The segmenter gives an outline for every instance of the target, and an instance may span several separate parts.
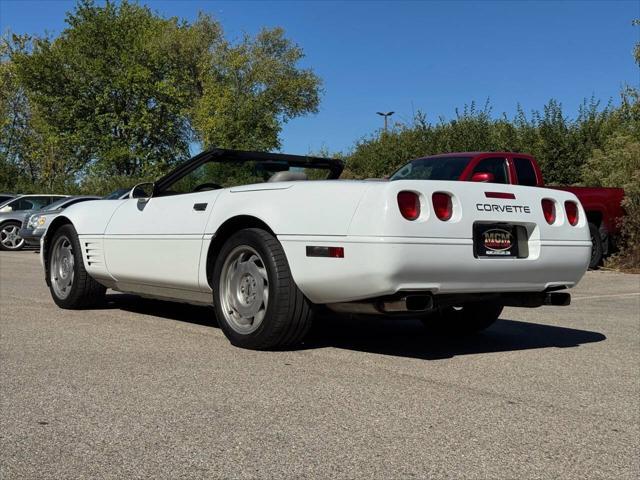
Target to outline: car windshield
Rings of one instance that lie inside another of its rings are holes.
[[[54,210],[60,208],[66,203],[70,201],[71,199],[65,197],[58,200],[45,207],[43,210],[47,211]]]
[[[50,197],[46,196],[26,196],[24,197],[20,197],[9,202],[3,205],[10,207],[12,211],[38,210],[44,207],[48,204]]]
[[[468,156],[452,157],[430,157],[414,160],[397,170],[390,178],[390,180],[459,180],[460,176],[472,157]]]
[[[127,193],[132,189],[130,188],[124,188],[120,189],[117,189],[102,198],[106,200],[119,199],[126,193]]]

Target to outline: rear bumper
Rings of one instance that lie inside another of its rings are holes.
[[[280,236],[294,279],[301,290],[312,302],[321,304],[352,301],[391,295],[400,291],[424,291],[436,294],[528,292],[539,292],[556,287],[571,287],[578,283],[587,269],[590,257],[591,245],[589,241],[566,241],[530,242],[529,258],[521,259],[502,258],[480,259],[474,257],[472,239],[443,239],[392,237],[322,237]],[[344,258],[306,257],[306,246],[344,246]]]

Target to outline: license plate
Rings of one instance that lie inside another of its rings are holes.
[[[474,225],[474,256],[477,258],[519,258],[518,245],[518,228],[512,225],[506,224],[484,224],[478,223]]]

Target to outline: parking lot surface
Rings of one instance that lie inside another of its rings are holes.
[[[494,327],[475,337],[457,339],[429,336],[417,321],[328,319],[317,325],[310,340],[299,350],[283,352],[252,352],[232,347],[217,327],[212,310],[109,292],[107,307],[98,310],[64,311],[52,302],[35,252],[0,252],[0,478],[382,478],[640,478],[640,276],[591,271],[574,291],[572,306],[506,310]]]

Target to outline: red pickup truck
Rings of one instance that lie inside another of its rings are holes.
[[[389,178],[400,179],[406,177],[436,180],[453,180],[523,185],[540,187],[544,186],[542,173],[534,157],[530,155],[510,152],[467,152],[437,155],[416,159],[403,166]],[[604,256],[610,251],[618,231],[619,220],[623,214],[621,203],[625,192],[619,188],[581,187],[546,187],[572,192],[578,197],[587,215],[593,246],[590,267],[595,268],[600,264]]]

